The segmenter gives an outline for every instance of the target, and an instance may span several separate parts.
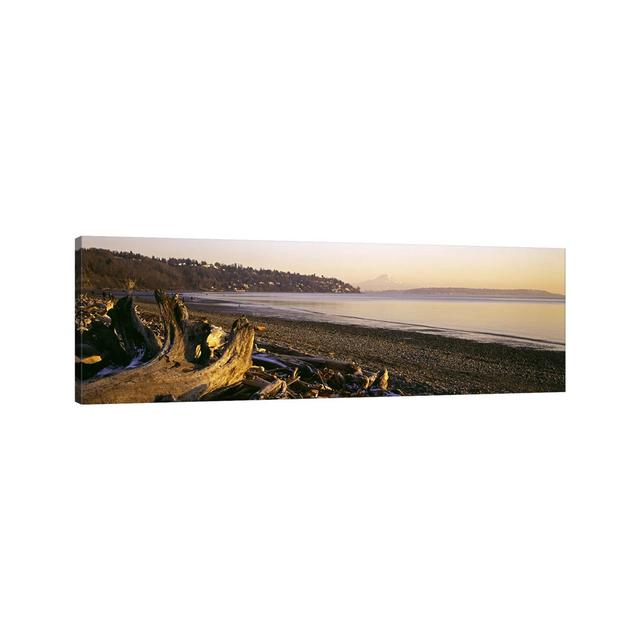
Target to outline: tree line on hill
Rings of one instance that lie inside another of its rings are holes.
[[[127,289],[146,290],[161,289],[169,291],[234,291],[281,292],[359,293],[359,288],[338,279],[314,274],[308,275],[269,269],[257,269],[237,264],[209,263],[188,258],[166,258],[150,257],[134,252],[121,252],[95,248],[76,250],[76,288],[80,291],[120,290]]]

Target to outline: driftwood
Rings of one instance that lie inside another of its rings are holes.
[[[77,376],[82,380],[97,374],[130,365],[134,359],[137,365],[150,360],[160,352],[160,343],[153,331],[138,318],[132,296],[125,296],[117,301],[110,299],[100,304],[93,304],[87,299],[82,300],[76,331],[76,362]]]
[[[76,300],[76,372],[80,382],[77,386],[77,398],[82,403],[172,402],[178,400],[239,400],[293,398],[370,397],[404,395],[395,378],[391,381],[387,369],[364,371],[357,363],[300,351],[289,346],[262,340],[254,346],[254,331],[265,330],[263,326],[250,326],[246,319],[236,320],[230,334],[204,320],[191,320],[186,307],[178,296],[170,297],[156,291],[159,314],[137,309],[131,296],[101,302],[84,295]]]
[[[153,331],[144,324],[137,315],[132,296],[128,295],[119,299],[107,313],[111,320],[111,327],[118,334],[123,349],[130,358],[138,357],[143,362],[150,360],[160,352],[160,344]]]
[[[286,397],[287,387],[287,383],[282,379],[276,378],[273,382],[266,384],[252,395],[252,399],[262,399]]]
[[[79,383],[77,387],[77,398],[82,403],[112,403],[197,400],[217,390],[235,385],[241,381],[252,364],[252,355],[254,344],[254,329],[244,317],[236,320],[218,358],[212,361],[212,348],[221,344],[217,336],[211,341],[212,326],[206,321],[189,319],[187,308],[177,295],[171,298],[156,290],[155,295],[164,329],[164,344],[160,349],[154,335],[139,319],[131,299],[127,297],[120,300],[109,313],[125,352],[134,351],[146,358],[158,347],[152,358],[137,368],[120,370],[112,375]]]
[[[386,368],[366,375],[356,363],[307,354],[280,345],[264,343],[268,348],[256,349],[253,355],[253,365],[240,383],[227,389],[220,389],[202,398],[204,400],[237,400],[291,398],[369,397],[402,395],[398,389],[389,389],[389,374]]]

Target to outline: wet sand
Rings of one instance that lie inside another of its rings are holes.
[[[565,352],[516,347],[392,329],[382,329],[313,321],[288,320],[256,315],[247,315],[257,325],[263,325],[266,329],[257,335],[258,344],[273,345],[343,360],[351,360],[374,371],[386,367],[391,377],[397,379],[399,385],[408,394],[457,394],[543,392],[560,392],[565,390]],[[188,304],[192,317],[203,317],[227,330],[239,315],[216,307],[215,303],[199,303],[189,300]],[[158,308],[147,297],[138,299],[144,312],[153,312]]]

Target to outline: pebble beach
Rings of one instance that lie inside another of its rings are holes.
[[[248,318],[265,329],[258,337],[258,344],[273,345],[337,359],[354,361],[370,369],[387,368],[391,377],[408,394],[440,395],[455,394],[561,392],[565,390],[565,352],[502,345],[394,329],[382,329],[324,322],[291,320],[255,315]],[[189,307],[194,317],[202,317],[228,330],[238,315],[217,309],[215,304],[190,302]],[[155,305],[140,301],[142,311],[156,313]]]

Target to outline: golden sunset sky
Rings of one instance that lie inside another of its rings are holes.
[[[428,245],[300,242],[268,241],[141,238],[83,236],[82,246],[134,252],[157,257],[180,257],[224,263],[238,263],[256,268],[260,267],[337,277],[356,285],[384,274],[392,281],[407,288],[420,287],[453,287],[542,289],[555,293],[565,294],[565,250],[553,248],[463,247]]]

